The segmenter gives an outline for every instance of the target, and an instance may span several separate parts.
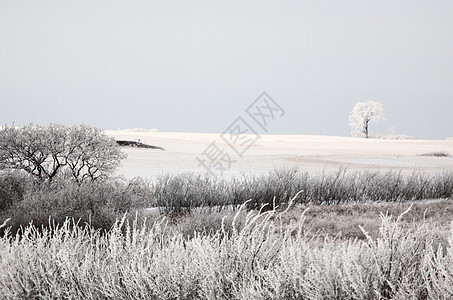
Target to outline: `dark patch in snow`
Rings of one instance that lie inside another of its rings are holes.
[[[154,149],[158,149],[164,151],[165,151],[165,149],[161,147],[158,146],[148,145],[141,142],[134,141],[118,140],[115,142],[120,146],[125,146],[139,148]]]
[[[419,155],[421,156],[425,156],[442,157],[451,157],[451,155],[450,154],[446,152],[439,151],[437,152],[432,152],[421,154]]]

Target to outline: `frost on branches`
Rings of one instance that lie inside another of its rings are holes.
[[[15,170],[23,170],[42,181],[50,181],[59,174],[67,174],[79,183],[83,181],[96,179],[100,177],[105,177],[114,170],[125,156],[117,145],[114,139],[109,137],[100,129],[84,125],[68,127],[60,124],[52,124],[48,126],[39,126],[31,124],[23,127],[10,127],[6,126],[0,130],[0,170],[10,169]]]
[[[356,103],[353,109],[350,114],[349,120],[349,124],[351,127],[353,136],[369,138],[369,125],[370,121],[378,122],[384,119],[383,111],[383,107],[382,103],[373,101],[369,101],[367,102],[360,102]]]

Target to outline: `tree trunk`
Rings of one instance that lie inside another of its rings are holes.
[[[369,120],[367,120],[366,119],[364,128],[365,136],[367,139],[368,137],[368,126]]]

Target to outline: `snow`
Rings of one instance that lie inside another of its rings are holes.
[[[221,138],[220,134],[205,133],[160,132],[153,130],[138,130],[108,130],[107,134],[119,140],[141,141],[146,144],[163,147],[166,151],[147,149],[123,148],[128,157],[119,169],[118,174],[128,178],[139,176],[153,179],[156,175],[163,174],[198,173],[203,174],[207,172],[196,160],[209,145],[215,141],[218,146],[228,152],[234,161],[229,169],[224,172],[224,177],[228,178],[246,173],[252,173],[256,174],[267,173],[275,168],[293,166],[310,173],[331,172],[337,171],[340,166],[346,167],[350,170],[377,170],[381,171],[400,170],[410,173],[417,169],[427,173],[437,173],[446,170],[453,171],[453,157],[441,157],[419,156],[431,152],[446,152],[453,156],[453,140],[409,140],[369,139],[346,137],[303,135],[262,135],[240,158]]]

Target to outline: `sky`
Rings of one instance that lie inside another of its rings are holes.
[[[422,139],[444,139],[453,136],[453,1],[426,0],[288,1],[139,1],[95,0],[61,1],[24,1],[0,0],[0,123],[14,125],[61,123],[67,125],[86,124],[106,129],[142,128],[186,132],[223,132],[264,90],[286,111],[283,116],[275,120],[267,130],[272,134],[301,134],[351,136],[347,118],[355,103],[363,101],[377,101],[383,103],[386,121],[370,125],[370,135],[402,134]]]

